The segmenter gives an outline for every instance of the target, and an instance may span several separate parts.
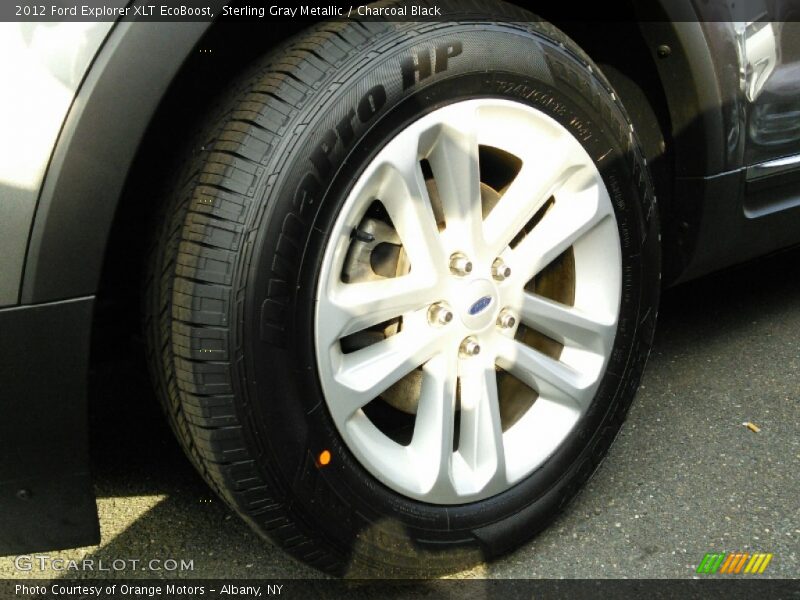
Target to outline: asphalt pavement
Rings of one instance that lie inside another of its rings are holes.
[[[705,552],[769,552],[775,555],[763,576],[793,578],[800,574],[800,252],[794,250],[668,290],[663,297],[656,340],[642,386],[624,428],[596,476],[560,518],[534,540],[503,559],[460,573],[456,577],[501,578],[551,578],[692,577]],[[192,571],[145,571],[128,569],[103,575],[120,577],[261,578],[319,577],[318,573],[297,563],[256,536],[211,494],[180,451],[147,388],[140,364],[110,359],[95,368],[92,390],[92,450],[103,542],[97,547],[44,554],[67,559],[170,559],[192,561]],[[58,577],[52,569],[18,572],[12,558],[0,558],[0,577]],[[757,433],[742,424],[755,423]]]

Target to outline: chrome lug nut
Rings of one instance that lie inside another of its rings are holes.
[[[471,335],[463,340],[459,348],[459,352],[462,357],[472,357],[478,355],[480,352],[480,346],[476,338]]]
[[[511,276],[511,268],[500,258],[498,258],[493,262],[491,270],[493,278],[498,281],[502,281],[506,279]]]
[[[430,324],[433,325],[442,326],[447,324],[452,321],[454,314],[444,302],[438,302],[432,305],[431,305],[428,311],[428,319]]]
[[[450,269],[453,274],[461,276],[465,276],[471,272],[473,268],[473,264],[462,252],[456,252],[450,256]]]
[[[509,329],[515,326],[517,321],[514,315],[511,310],[506,308],[501,311],[498,316],[497,320],[497,324],[500,328],[505,329]]]

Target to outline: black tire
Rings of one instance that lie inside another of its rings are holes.
[[[640,381],[652,340],[659,293],[659,246],[655,199],[632,126],[605,78],[579,48],[555,28],[505,4],[495,11],[517,21],[497,22],[497,15],[471,18],[468,24],[352,22],[318,24],[262,59],[238,84],[209,123],[202,146],[194,149],[169,200],[151,263],[147,297],[147,336],[154,378],[172,425],[190,457],[214,490],[257,531],[302,561],[333,575],[418,575],[461,569],[514,548],[547,525],[593,474],[617,434]],[[393,131],[435,107],[457,100],[482,96],[500,97],[524,102],[548,114],[574,133],[598,166],[613,201],[622,247],[623,290],[618,330],[609,365],[591,407],[557,452],[539,469],[507,492],[471,504],[444,507],[411,500],[378,483],[346,449],[328,413],[316,375],[313,317],[316,278],[329,229],[354,177]],[[457,43],[460,51],[421,80],[402,69],[403,58],[445,56]],[[321,469],[315,460],[324,449],[332,453],[331,465]]]

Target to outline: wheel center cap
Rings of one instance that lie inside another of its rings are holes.
[[[498,309],[495,286],[490,280],[477,280],[470,283],[465,289],[461,298],[459,311],[462,322],[470,329],[481,329],[494,320]]]

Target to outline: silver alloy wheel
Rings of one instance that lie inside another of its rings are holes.
[[[460,101],[431,112],[398,132],[366,167],[343,204],[325,250],[316,297],[315,340],[320,381],[330,414],[347,447],[372,475],[399,494],[434,504],[463,504],[501,493],[527,476],[553,454],[592,402],[615,338],[621,293],[621,254],[618,230],[608,192],[593,161],[575,138],[559,123],[527,105],[498,99]],[[368,416],[368,405],[409,377],[420,383],[404,387],[413,397],[413,432],[405,442],[397,441]],[[345,266],[352,263],[354,239],[366,240],[372,253],[380,242],[401,248],[403,268],[393,275],[350,278]],[[539,294],[529,284],[549,265],[569,251],[574,260],[571,304],[565,304]],[[517,161],[518,169],[487,208],[480,148],[496,149]],[[512,424],[502,422],[497,379],[508,374],[532,390],[536,398]],[[525,343],[519,335],[527,327],[560,346],[554,356]],[[384,220],[367,232],[364,217],[379,201]],[[347,341],[365,331],[373,331],[373,341],[348,348]]]

